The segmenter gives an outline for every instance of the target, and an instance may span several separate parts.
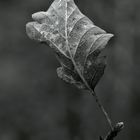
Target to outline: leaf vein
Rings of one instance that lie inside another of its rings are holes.
[[[72,15],[75,11],[76,11],[77,7],[74,8],[74,9],[68,17],[68,20]]]
[[[83,17],[82,17],[76,21],[76,22],[72,28],[70,33],[68,34],[68,38],[75,27],[81,20],[85,18],[84,14]]]
[[[78,44],[80,44],[81,41],[84,37],[90,30],[94,28],[95,27],[92,27],[90,28],[83,34],[78,42]],[[74,55],[74,57],[76,53],[78,48],[80,45],[79,45],[78,45],[75,51]],[[84,42],[81,44],[82,45]],[[94,42],[94,41],[93,40],[93,42]]]

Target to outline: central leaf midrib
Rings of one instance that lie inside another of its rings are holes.
[[[89,90],[93,92],[92,90],[83,76],[81,72],[78,68],[71,53],[68,40],[67,31],[67,19],[68,21],[67,16],[67,11],[68,13],[67,8],[67,0],[65,0],[66,5],[65,3],[66,8],[65,6],[66,11],[65,15],[66,13],[65,18],[65,29],[66,41],[66,45],[68,49],[71,59],[75,68],[75,69],[80,77],[83,83],[84,85],[85,83],[85,85]]]

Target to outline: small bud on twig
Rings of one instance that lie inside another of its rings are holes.
[[[101,137],[100,136],[100,140],[113,140],[124,127],[124,123],[122,122],[120,122],[116,124],[112,131],[108,133],[108,134],[104,139]]]

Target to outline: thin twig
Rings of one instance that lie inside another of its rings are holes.
[[[104,139],[101,137],[100,136],[100,140],[114,140],[114,139],[118,134],[124,127],[124,123],[122,122],[118,122],[120,123],[117,123],[115,127],[114,127],[112,131],[110,131]]]

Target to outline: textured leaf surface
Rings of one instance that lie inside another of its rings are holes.
[[[38,12],[32,15],[34,22],[31,22],[26,25],[26,29],[28,36],[32,39],[47,43],[52,48],[53,48],[62,67],[58,68],[57,71],[59,77],[67,82],[75,85],[80,88],[86,89],[90,87],[93,91],[96,85],[102,76],[106,65],[105,61],[105,57],[99,57],[100,52],[103,50],[109,40],[113,36],[112,34],[108,34],[103,30],[95,25],[90,19],[80,12],[79,8],[75,4],[73,0],[55,0],[50,7],[47,12]]]

